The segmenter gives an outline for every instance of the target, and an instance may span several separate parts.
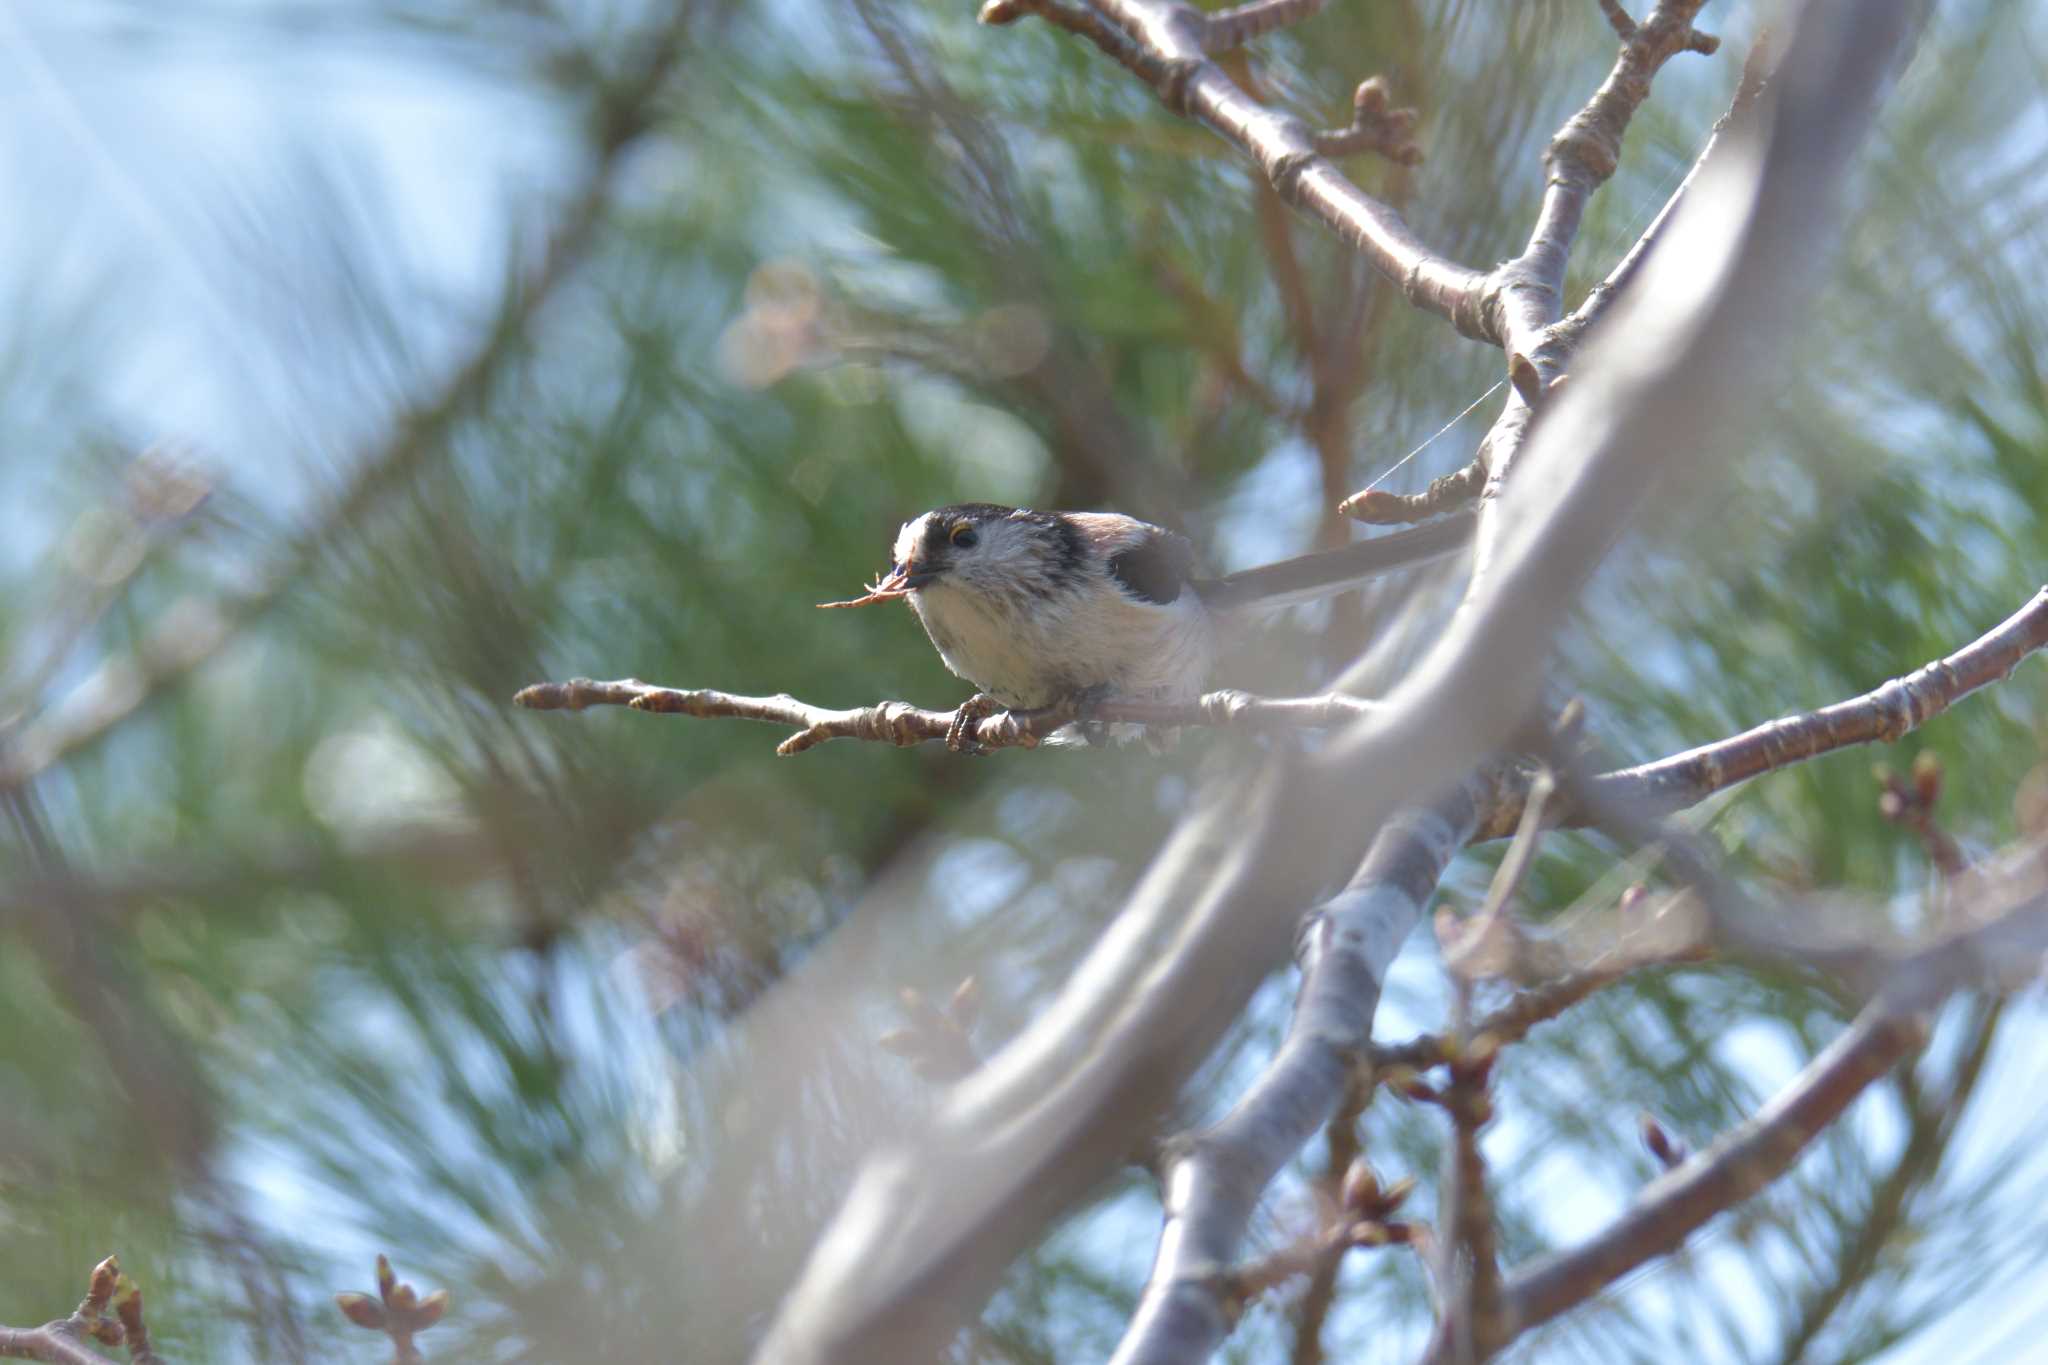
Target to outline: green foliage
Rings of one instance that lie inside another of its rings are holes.
[[[1119,904],[1219,743],[1194,735],[1173,755],[1010,753],[979,762],[847,742],[779,761],[770,729],[614,711],[534,715],[507,702],[527,682],[588,674],[852,704],[961,698],[906,612],[815,613],[877,565],[900,519],[959,497],[1120,508],[1186,527],[1218,566],[1301,548],[1337,500],[1398,459],[1496,379],[1500,359],[1400,305],[1333,241],[1286,216],[1217,140],[1174,118],[1093,49],[1042,25],[980,30],[968,6],[702,4],[648,132],[617,169],[596,239],[420,469],[328,541],[217,656],[0,803],[0,1323],[60,1316],[100,1255],[119,1251],[171,1359],[371,1359],[329,1304],[381,1252],[451,1308],[422,1346],[435,1360],[742,1359],[871,1144],[919,1123],[932,1092],[875,1046],[906,984],[939,998],[976,973],[990,1048],[1042,1008]],[[212,41],[283,73],[338,36],[357,76],[390,56],[440,101],[507,110],[547,156],[506,160],[482,269],[429,274],[403,244],[441,211],[413,161],[353,161],[296,124],[270,181],[185,210],[172,228],[243,343],[211,354],[156,313],[18,257],[0,355],[14,545],[0,559],[0,758],[60,705],[101,695],[156,631],[192,631],[290,556],[332,491],[471,350],[499,286],[529,265],[579,168],[602,91],[644,53],[658,7],[278,3],[79,20],[78,49],[177,79]],[[1728,420],[1748,452],[1731,477],[1687,486],[1622,548],[1551,665],[1618,763],[1652,757],[1871,687],[1976,637],[2029,597],[2048,543],[2048,248],[2036,92],[2039,15],[1982,2],[1946,12],[1890,109],[1826,288],[1773,404]],[[1857,1272],[1809,1322],[1815,1358],[1865,1358],[1914,1339],[2041,1250],[2041,1166],[2007,1138],[2021,1086],[1958,1084],[1977,1038],[1989,1077],[2024,1076],[2039,1009],[1951,1013],[1930,1056],[1695,1248],[1533,1340],[1532,1359],[1775,1358],[1843,1265]],[[1639,1109],[1696,1143],[1742,1119],[1839,1029],[1845,1004],[1817,981],[1714,966],[1656,973],[1599,996],[1506,1054],[1489,1148],[1511,1264],[1585,1235],[1655,1172],[1633,1137]],[[1594,4],[1350,3],[1258,43],[1243,73],[1279,108],[1331,125],[1369,72],[1422,111],[1423,168],[1347,165],[1443,252],[1480,266],[1518,250],[1542,186],[1541,146],[1603,76],[1614,46]],[[2042,678],[2035,665],[1883,753],[1849,752],[1753,783],[1702,821],[1758,896],[1846,885],[1910,921],[1932,883],[1912,835],[1877,818],[1870,764],[1942,756],[1947,826],[1974,848],[2014,837],[2013,794],[2041,761]],[[1156,1202],[1131,1176],[1015,1268],[962,1360],[1100,1357],[1121,1330],[1156,1233]],[[1736,58],[1673,65],[1588,221],[1572,289],[1595,282],[1666,196],[1735,85]],[[1427,1335],[1427,1279],[1399,1249],[1355,1254],[1325,1340],[1336,1359],[1410,1353]],[[1362,318],[1338,468],[1320,461],[1303,423],[1312,370],[1276,264],[1285,245],[1319,319]],[[1389,597],[1277,622],[1228,681],[1306,691],[1389,609]],[[1363,1119],[1365,1149],[1431,1219],[1442,1116],[1381,1094]],[[1576,837],[1549,844],[1524,908],[1557,926],[1613,893],[1614,846]],[[1285,1024],[1285,984],[1268,992],[1185,1100],[1190,1119],[1228,1104]],[[136,450],[183,439],[211,482],[204,502],[153,522],[126,483]],[[1899,1166],[1913,1085],[1986,1117],[1923,1165]],[[1390,1036],[1441,1023],[1440,974],[1416,944],[1381,1017]],[[234,397],[168,418],[134,392],[168,350],[173,380]],[[1312,1217],[1310,1159],[1276,1190],[1260,1235],[1283,1245]],[[860,999],[807,1002],[794,971],[820,953],[856,964]],[[1237,1357],[1273,1360],[1292,1343],[1285,1302],[1247,1316]],[[1470,422],[1392,478],[1411,490],[1469,457]],[[167,265],[103,228],[84,249],[124,275]],[[1846,1255],[1894,1174],[1904,1188],[1874,1258]],[[1475,902],[1492,854],[1457,867],[1451,894]]]

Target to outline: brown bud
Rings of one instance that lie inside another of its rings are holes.
[[[392,1291],[387,1299],[388,1305],[395,1315],[403,1317],[408,1315],[418,1307],[418,1293],[410,1283],[399,1283]]]
[[[89,1282],[88,1303],[97,1311],[103,1310],[115,1291],[120,1271],[117,1256],[109,1255],[94,1267]]]
[[[1361,119],[1380,114],[1386,110],[1389,97],[1384,77],[1374,76],[1362,82],[1356,89],[1354,96],[1354,108]]]
[[[1374,1220],[1365,1220],[1353,1224],[1349,1231],[1347,1240],[1354,1246],[1365,1247],[1374,1247],[1386,1245],[1389,1241],[1386,1225]]]
[[[986,0],[978,14],[978,22],[990,26],[1005,26],[1015,23],[1025,15],[1025,8],[1016,0]]]
[[[1436,1090],[1417,1077],[1407,1080],[1396,1089],[1407,1098],[1419,1102],[1432,1103],[1439,1102],[1440,1097]]]
[[[1672,1137],[1652,1114],[1645,1112],[1639,1115],[1638,1123],[1640,1136],[1645,1146],[1657,1161],[1667,1169],[1674,1168],[1686,1159],[1687,1153],[1685,1146]]]
[[[376,1263],[376,1280],[380,1296],[388,1303],[397,1280],[393,1269],[386,1255],[379,1254]]]
[[[971,1025],[978,1016],[981,1003],[981,994],[977,977],[970,975],[962,980],[954,991],[947,1009],[948,1014],[954,1022],[964,1028]]]
[[[357,1326],[370,1330],[381,1331],[385,1326],[387,1319],[383,1306],[375,1297],[357,1292],[344,1292],[334,1295],[336,1304],[348,1320]]]
[[[1915,758],[1912,768],[1912,778],[1915,798],[1922,809],[1931,809],[1937,802],[1941,791],[1943,778],[1943,766],[1937,754],[1931,750],[1922,750]]]
[[[1382,1196],[1381,1187],[1375,1171],[1365,1159],[1359,1158],[1352,1162],[1343,1179],[1340,1196],[1343,1207],[1353,1212],[1374,1212],[1378,1210]]]
[[[910,1058],[922,1055],[926,1050],[922,1036],[911,1029],[897,1028],[886,1032],[877,1039],[878,1046],[896,1056]]]
[[[437,1324],[444,1316],[449,1300],[448,1292],[444,1289],[434,1291],[421,1299],[412,1317],[413,1330],[422,1331]]]

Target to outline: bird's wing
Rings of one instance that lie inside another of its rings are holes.
[[[1160,527],[1124,515],[1112,513],[1072,513],[1067,518],[1080,532],[1085,542],[1102,557],[1109,573],[1131,597],[1164,605],[1176,601],[1191,580],[1195,557],[1192,544],[1184,537]]]

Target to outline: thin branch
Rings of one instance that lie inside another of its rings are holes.
[[[1368,488],[1341,500],[1336,508],[1340,514],[1368,524],[1409,524],[1423,521],[1477,501],[1487,484],[1487,467],[1482,461],[1475,460],[1453,473],[1437,477],[1419,494],[1403,494]]]
[[[1876,1185],[1852,1232],[1835,1252],[1833,1271],[1827,1281],[1802,1297],[1799,1313],[1776,1353],[1779,1360],[1805,1360],[1815,1339],[1857,1289],[1882,1273],[1886,1250],[1915,1223],[1910,1206],[1916,1195],[1928,1189],[1952,1150],[1951,1140],[1980,1078],[2003,1013],[2001,1001],[1981,1007],[1971,1025],[1953,1083],[1940,1096],[1928,1097],[1909,1068],[1901,1074],[1900,1098],[1907,1115],[1907,1138],[1887,1175]]]
[[[1615,172],[1624,135],[1662,66],[1681,51],[1713,52],[1718,42],[1691,27],[1705,0],[1660,0],[1643,24],[1638,26],[1611,0],[1601,2],[1624,45],[1606,80],[1553,138],[1545,153],[1546,185],[1536,222],[1523,252],[1488,273],[1481,296],[1486,338],[1503,346],[1515,392],[1467,467],[1434,481],[1422,495],[1403,495],[1365,489],[1340,503],[1340,513],[1374,525],[1417,521],[1453,507],[1498,483],[1527,434],[1536,409],[1563,375],[1591,318],[1559,322],[1569,258],[1588,200]],[[1679,200],[1675,194],[1624,264],[1632,272]],[[1711,137],[1694,168],[1696,173],[1715,143]]]
[[[1493,1204],[1488,1192],[1487,1168],[1479,1142],[1480,1129],[1493,1117],[1489,1081],[1498,1050],[1465,1047],[1451,1063],[1451,1079],[1439,1101],[1452,1120],[1452,1140],[1445,1153],[1440,1245],[1437,1280],[1446,1292],[1425,1359],[1462,1365],[1488,1358],[1507,1335],[1502,1298],[1502,1281]],[[1460,983],[1460,994],[1469,995],[1469,983]]]
[[[1453,1035],[1423,1035],[1405,1043],[1372,1047],[1368,1061],[1374,1075],[1385,1083],[1398,1085],[1411,1073],[1449,1063],[1472,1047],[1496,1050],[1523,1039],[1535,1027],[1556,1018],[1594,994],[1638,971],[1700,961],[1708,955],[1704,944],[1689,942],[1655,950],[1620,952],[1610,958],[1524,990],[1473,1024],[1467,1041],[1462,1043]]]
[[[1429,249],[1388,205],[1361,190],[1316,149],[1314,137],[1299,120],[1274,113],[1248,95],[1207,55],[1238,34],[1258,31],[1241,22],[1215,29],[1215,19],[1171,0],[1101,0],[1096,4],[1071,4],[1056,0],[994,0],[981,11],[985,22],[1010,22],[1027,11],[1092,41],[1147,84],[1170,110],[1206,125],[1257,163],[1281,199],[1330,228],[1416,306],[1442,317],[1468,336],[1492,340],[1479,298],[1488,275],[1452,261]],[[1248,6],[1237,12],[1280,13],[1281,6]],[[1307,8],[1287,7],[1290,18],[1310,12]]]
[[[1280,1168],[1337,1112],[1347,1092],[1353,1065],[1367,1045],[1385,971],[1423,911],[1448,860],[1465,844],[1483,792],[1469,782],[1437,807],[1394,818],[1384,825],[1346,890],[1310,913],[1296,942],[1303,980],[1287,1035],[1275,1057],[1226,1116],[1209,1129],[1169,1142],[1172,1159],[1163,1182],[1168,1193],[1158,1253],[1144,1293],[1112,1365],[1200,1360],[1218,1347],[1234,1323],[1228,1268],[1259,1199]]]
[[[0,1327],[0,1357],[40,1361],[52,1365],[106,1365],[105,1358],[85,1344],[88,1339],[110,1346],[126,1344],[134,1365],[164,1365],[163,1358],[152,1349],[143,1320],[141,1291],[121,1274],[116,1256],[108,1256],[90,1273],[87,1293],[70,1315],[31,1329]]]
[[[2010,677],[2019,664],[2048,644],[2048,587],[2043,588],[2021,609],[1968,645],[1861,695],[1804,714],[1765,723],[1719,741],[1652,762],[1588,778],[1588,795],[1602,805],[1625,805],[1641,815],[1664,814],[1690,806],[1727,787],[1816,756],[1859,744],[1895,741],[1934,718],[1971,693]],[[1499,837],[1506,812],[1492,812],[1482,837]],[[1580,822],[1584,813],[1574,812],[1566,822]]]
[[[1498,947],[1504,935],[1512,932],[1507,910],[1534,862],[1545,823],[1545,812],[1557,783],[1547,768],[1540,768],[1530,777],[1516,833],[1491,883],[1485,902],[1469,923],[1459,926],[1458,946],[1446,956],[1446,966],[1466,982],[1482,974],[1481,968],[1488,966],[1486,951]]]
[[[1627,127],[1649,94],[1653,78],[1664,64],[1684,50],[1711,54],[1719,43],[1691,26],[1705,0],[1660,0],[1639,26],[1613,6],[1608,15],[1622,37],[1622,48],[1606,80],[1553,138],[1545,154],[1546,185],[1535,226],[1521,255],[1495,270],[1488,305],[1499,313],[1493,329],[1511,358],[1531,363],[1543,387],[1561,373],[1565,353],[1551,342],[1548,330],[1559,318],[1569,258],[1589,197],[1615,173]]]
[[[2048,943],[2048,898],[2037,891],[1980,925],[1899,960],[1888,981],[1855,1021],[1754,1117],[1643,1190],[1636,1203],[1603,1232],[1579,1247],[1539,1259],[1511,1275],[1507,1287],[1510,1331],[1518,1333],[1561,1314],[1649,1260],[1677,1249],[1690,1234],[1718,1213],[1747,1198],[1787,1170],[1812,1139],[1836,1119],[1862,1091],[1922,1045],[1927,1035],[1927,1014],[1957,989],[2011,990],[2038,978]]]
[[[1321,1338],[1327,1318],[1336,1301],[1337,1283],[1345,1246],[1329,1247],[1307,1270],[1309,1281],[1297,1305],[1292,1330],[1294,1341],[1290,1365],[1320,1365],[1325,1357]],[[1357,1125],[1371,1087],[1353,1078],[1333,1118],[1325,1125],[1326,1158],[1324,1184],[1331,1193],[1339,1193],[1364,1158]]]
[[[0,756],[0,791],[15,789],[93,746],[157,696],[217,654],[280,599],[321,556],[346,543],[382,498],[445,448],[445,438],[457,421],[478,409],[496,389],[534,318],[587,253],[609,202],[614,169],[653,122],[656,105],[683,50],[693,6],[679,3],[670,19],[648,38],[633,76],[602,97],[592,160],[534,268],[507,291],[496,316],[471,353],[429,397],[394,418],[384,442],[361,460],[347,486],[329,503],[318,521],[261,574],[254,589],[230,601],[171,612],[130,660],[106,666],[67,700],[16,733]]]
[[[1720,143],[1737,120],[1749,114],[1767,79],[1769,67],[1776,54],[1768,31],[1757,39],[1746,57],[1738,89],[1728,109],[1717,119],[1682,180],[1620,261],[1591,290],[1573,313],[1552,325],[1550,339],[1566,358],[1573,354],[1586,333],[1600,320],[1636,279],[1704,169],[1716,155]]]
[[[579,678],[560,683],[539,683],[523,688],[513,699],[516,705],[533,710],[580,710],[599,705],[620,705],[651,713],[751,720],[790,727],[800,732],[778,745],[777,754],[790,757],[832,739],[851,738],[905,747],[946,739],[959,711],[932,711],[894,700],[842,711],[818,707],[789,696],[750,697],[703,689],[685,690],[655,686],[633,679],[598,681]],[[1111,700],[1082,709],[1066,706],[998,712],[978,720],[967,732],[983,748],[1032,747],[1078,717],[1099,723],[1240,728],[1341,726],[1372,712],[1375,702],[1338,694],[1298,698],[1269,698],[1234,690],[1220,690],[1185,704]]]

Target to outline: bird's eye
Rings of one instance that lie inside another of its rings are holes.
[[[962,548],[971,548],[978,542],[979,536],[978,532],[972,524],[963,522],[954,525],[949,534],[950,544]]]

